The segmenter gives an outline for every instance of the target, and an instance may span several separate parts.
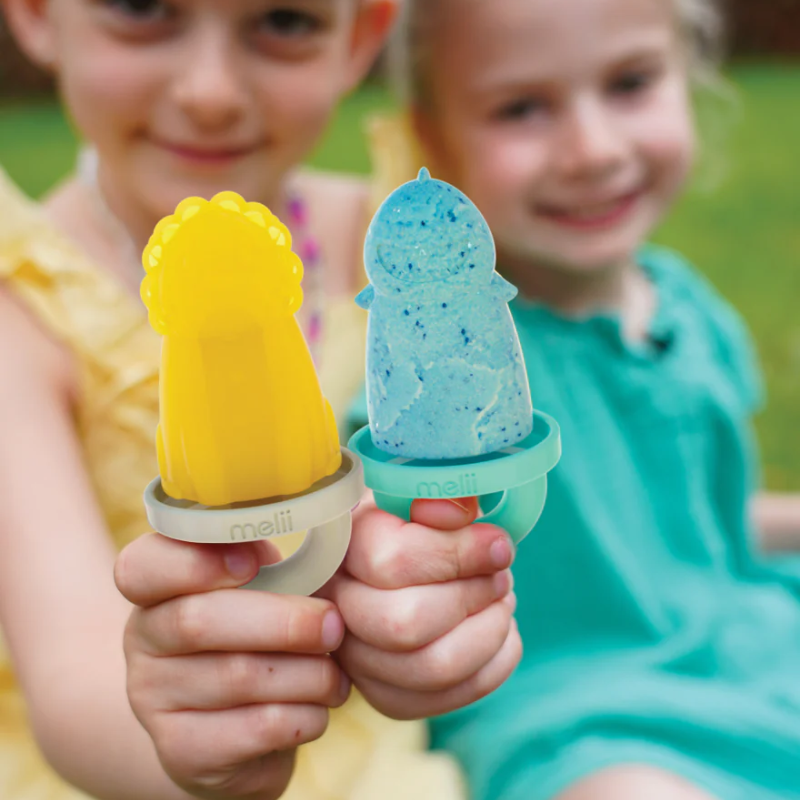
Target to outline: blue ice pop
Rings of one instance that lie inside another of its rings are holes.
[[[365,242],[365,264],[370,283],[355,300],[369,312],[367,359],[367,398],[372,442],[381,450],[406,459],[441,460],[478,456],[513,446],[532,432],[533,410],[524,361],[508,303],[518,291],[495,271],[495,248],[489,227],[476,206],[458,188],[432,177],[424,168],[416,180],[403,184],[384,201],[371,222]]]

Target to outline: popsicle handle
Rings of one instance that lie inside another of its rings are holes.
[[[145,491],[144,500],[148,519],[155,530],[168,537],[187,542],[232,544],[269,539],[305,530],[305,537],[297,551],[282,561],[262,568],[254,579],[240,588],[292,595],[310,595],[320,589],[334,574],[344,560],[351,537],[352,511],[361,501],[365,487],[360,459],[346,448],[342,448],[342,463],[338,471],[306,492],[282,500],[228,508],[210,508],[171,499],[164,491],[160,478],[154,479]]]
[[[501,526],[517,544],[532,531],[540,517],[547,497],[548,474],[557,464],[561,455],[560,429],[556,421],[545,413],[535,410],[532,434],[517,445],[488,455],[448,462],[428,462],[395,457],[380,450],[373,443],[369,426],[365,426],[351,437],[348,447],[361,458],[367,486],[372,489],[378,508],[409,521],[413,499],[433,499],[478,496],[485,514],[476,521]]]
[[[494,524],[504,529],[515,544],[521,542],[536,525],[544,507],[547,493],[547,476],[543,475],[530,482],[502,492],[499,501],[488,513],[478,518],[476,522]],[[374,491],[375,501],[379,508],[407,521],[410,519],[410,512],[413,499],[400,497]],[[483,499],[497,499],[494,494],[480,497],[479,501]]]
[[[351,538],[351,514],[349,511],[341,516],[322,525],[309,530],[297,551],[287,558],[275,564],[262,567],[255,578],[240,588],[244,589],[266,591],[276,593],[308,596],[317,591],[331,579],[343,561]]]

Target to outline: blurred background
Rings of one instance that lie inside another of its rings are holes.
[[[654,238],[688,256],[741,311],[754,333],[766,376],[770,403],[757,421],[765,465],[764,481],[769,489],[800,491],[800,0],[729,0],[730,58],[725,73],[731,92],[700,97],[705,153],[693,187]],[[12,44],[0,15],[0,166],[31,196],[38,197],[72,169],[78,141],[54,100],[51,81],[26,63]],[[370,167],[362,130],[365,118],[392,105],[379,65],[367,85],[351,96],[339,114],[326,140],[310,161],[317,167],[366,173]]]

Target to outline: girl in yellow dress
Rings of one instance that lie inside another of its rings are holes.
[[[145,536],[142,490],[158,471],[154,438],[158,415],[159,342],[138,296],[142,251],[156,223],[188,196],[210,197],[223,189],[264,204],[293,229],[295,247],[308,267],[323,242],[326,268],[306,277],[304,327],[318,361],[322,387],[338,418],[363,377],[362,321],[351,300],[361,283],[359,264],[367,201],[365,187],[348,179],[298,171],[297,166],[318,140],[339,97],[362,77],[380,46],[393,16],[395,0],[2,0],[7,21],[28,55],[55,72],[70,116],[88,144],[78,172],[38,206],[0,175],[0,622],[5,641],[0,650],[0,796],[5,800],[177,800],[189,797],[278,797],[289,779],[296,746],[323,733],[328,708],[343,704],[351,680],[361,691],[332,713],[329,733],[298,751],[288,800],[372,800],[378,797],[450,798],[460,796],[459,777],[448,760],[426,754],[423,723],[389,721],[364,700],[399,719],[443,712],[472,701],[503,682],[519,658],[519,640],[511,620],[510,547],[497,531],[464,528],[470,509],[450,509],[450,526],[460,530],[436,540],[432,558],[403,566],[401,542],[432,533],[419,525],[402,526],[366,507],[354,526],[355,561],[331,600],[292,598],[288,607],[262,592],[234,593],[238,603],[263,604],[260,627],[292,609],[298,620],[325,620],[349,679],[326,655],[288,654],[284,640],[263,657],[291,666],[286,698],[264,699],[260,708],[292,738],[279,754],[256,750],[255,766],[276,769],[269,787],[244,788],[236,759],[254,736],[235,738],[227,711],[176,713],[146,702],[190,691],[189,708],[197,708],[199,688],[226,690],[224,675],[251,674],[255,662],[241,653],[148,658],[138,639],[154,597],[136,593],[135,578],[143,576],[145,590],[181,576],[181,568],[166,575],[139,550],[118,564],[117,579],[129,600],[143,607],[133,613],[114,585],[114,564],[119,548],[168,540]],[[203,773],[228,745],[234,749],[230,775]],[[184,566],[211,552],[175,543],[170,555]],[[455,558],[455,547],[470,577],[438,567],[434,556]],[[238,625],[208,622],[194,632],[237,634]],[[189,599],[223,604],[230,593],[204,591]],[[206,682],[192,683],[203,666],[229,670]],[[126,663],[121,644],[127,623],[128,689],[138,720],[126,695]],[[315,727],[292,722],[313,708]],[[164,603],[161,619],[174,620],[176,604]],[[198,766],[201,735],[211,749]],[[178,733],[166,725],[177,720],[190,720]],[[279,676],[268,689],[281,693]]]

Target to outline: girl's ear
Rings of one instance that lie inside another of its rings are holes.
[[[366,75],[378,56],[388,37],[398,12],[398,0],[360,0],[353,25],[348,69],[345,82],[344,90],[349,91],[356,87]]]
[[[51,0],[2,0],[2,9],[10,30],[20,48],[31,61],[41,68],[51,71],[56,67],[56,54],[55,39],[50,9]]]

